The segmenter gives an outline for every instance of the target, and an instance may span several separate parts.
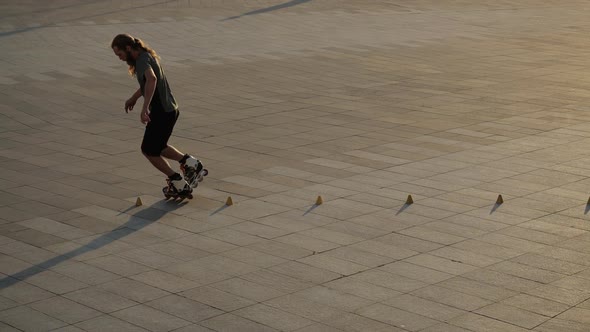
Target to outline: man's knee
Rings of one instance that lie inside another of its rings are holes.
[[[158,147],[151,147],[144,144],[142,144],[141,149],[142,152],[144,156],[149,157],[157,157],[161,155],[161,151],[163,150]]]

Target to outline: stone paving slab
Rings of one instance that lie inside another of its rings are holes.
[[[587,46],[589,2],[583,0],[538,2],[529,0],[481,1],[238,0],[6,1],[0,7],[0,331],[421,331],[426,332],[539,331],[590,331],[590,210],[588,206],[590,121]],[[211,172],[190,201],[165,201],[160,193],[165,178],[144,159],[139,148],[143,130],[136,113],[124,114],[123,103],[138,87],[108,46],[117,33],[130,33],[148,42],[159,54],[182,113],[170,143],[202,160]]]

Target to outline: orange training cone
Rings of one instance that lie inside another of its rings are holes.
[[[315,202],[316,205],[321,205],[323,202],[323,200],[321,196],[318,196],[316,200],[316,204]]]

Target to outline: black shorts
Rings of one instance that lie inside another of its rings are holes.
[[[145,131],[141,147],[143,153],[148,156],[160,156],[162,151],[167,147],[167,143],[172,133],[174,127],[179,115],[179,111],[177,110],[173,112],[154,111],[150,113],[150,121],[147,125]]]

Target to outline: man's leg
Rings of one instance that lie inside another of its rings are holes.
[[[200,161],[193,157],[187,154],[183,154],[174,147],[169,145],[161,151],[161,156],[166,158],[172,160],[179,162],[181,171],[184,178],[192,187],[197,187],[198,182],[202,181],[203,177],[207,173],[202,173],[203,165]]]
[[[167,176],[170,177],[172,176],[177,173],[172,169],[166,159],[165,159],[160,156],[151,156],[145,155],[148,160],[149,160],[151,164]]]
[[[167,160],[161,156],[153,156],[145,155],[151,164],[163,173],[168,177],[167,186],[163,188],[163,192],[167,198],[177,195],[190,195],[192,189],[189,184],[185,181],[181,175],[173,170],[171,168]]]
[[[167,141],[170,136],[175,120],[175,114],[170,115],[154,112],[151,115],[151,120],[146,127],[141,147],[143,153],[151,164],[157,169],[163,173],[168,177],[168,186],[164,188],[164,193],[174,195],[180,193],[189,193],[193,190],[188,183],[184,180],[182,176],[171,168],[169,163],[162,155],[166,149],[166,156],[171,157],[176,157],[175,152],[181,154],[175,149],[172,150],[167,148]],[[182,155],[176,159],[178,160],[182,159]]]
[[[162,157],[168,158],[177,157],[176,160],[180,160],[182,156],[176,149],[167,147],[167,141],[171,134],[176,118],[177,114],[168,114],[160,112],[152,112],[151,116],[151,120],[146,127],[141,147],[142,152],[153,166],[169,177],[175,175],[176,173],[170,166],[167,160]],[[180,155],[176,156],[175,152]]]
[[[167,147],[162,150],[161,155],[162,156],[168,159],[179,161],[183,158],[184,154],[179,151],[174,147],[170,145],[167,146]]]

